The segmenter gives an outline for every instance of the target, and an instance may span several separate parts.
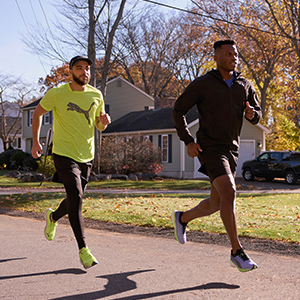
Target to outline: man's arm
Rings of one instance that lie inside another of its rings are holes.
[[[195,141],[191,134],[187,126],[186,117],[185,117],[189,110],[196,104],[199,97],[199,87],[198,78],[191,83],[189,85],[176,101],[172,112],[173,120],[176,130],[177,130],[177,134],[182,141],[187,145]]]
[[[244,111],[244,115],[247,120],[251,123],[255,125],[256,124],[259,122],[262,116],[262,113],[261,108],[259,104],[258,98],[254,88],[251,83],[248,96],[248,101],[246,102],[246,106]]]
[[[39,158],[43,152],[42,148],[39,142],[40,128],[41,128],[42,120],[42,116],[48,111],[44,109],[43,109],[39,103],[34,112],[32,120],[32,133],[33,143],[31,151],[32,156],[35,158]]]
[[[98,117],[96,117],[96,121],[95,125],[98,130],[100,131],[104,131],[111,122],[111,119],[109,115],[107,114],[103,114],[101,110],[100,112],[100,116]]]

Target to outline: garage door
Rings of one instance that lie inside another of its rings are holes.
[[[255,141],[253,140],[242,140],[240,141],[240,145],[239,158],[237,164],[237,168],[236,177],[242,177],[242,171],[241,169],[243,162],[247,160],[251,160],[255,158]],[[198,172],[199,167],[200,169],[200,164],[198,158],[194,158],[194,178],[209,178],[203,174]]]
[[[236,177],[242,177],[242,172],[241,168],[244,161],[249,160],[251,160],[255,158],[255,141],[253,140],[241,140],[240,143],[239,158],[237,164],[237,168]]]

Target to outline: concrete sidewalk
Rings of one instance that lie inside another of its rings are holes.
[[[103,194],[107,193],[110,194],[209,194],[211,190],[156,190],[150,189],[146,190],[132,189],[88,189],[84,192],[89,193],[98,193]],[[44,193],[51,192],[55,193],[60,192],[65,192],[64,188],[38,188],[34,189],[28,188],[24,189],[4,188],[0,188],[0,195],[24,194],[29,193]],[[285,193],[283,194],[294,193],[300,193],[300,188],[288,189],[286,186],[285,188],[279,189],[274,190],[270,189],[237,190],[237,194],[249,193],[272,194],[277,193],[275,194],[280,194]]]
[[[227,247],[189,242],[182,246],[174,240],[136,235],[114,233],[100,230],[86,229],[87,243],[100,263],[86,272],[80,265],[77,247],[70,226],[59,224],[54,241],[50,242],[43,237],[44,222],[25,218],[0,215],[0,238],[1,242],[0,263],[0,299],[36,300],[41,299],[113,299],[117,300],[160,299],[214,299],[270,299],[275,300],[300,299],[300,260],[294,258],[247,251],[259,265],[259,269],[246,273],[242,273],[229,265],[229,250]]]

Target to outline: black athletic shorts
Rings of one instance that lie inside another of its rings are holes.
[[[199,153],[198,158],[200,162],[201,166],[198,171],[208,176],[209,176],[211,183],[216,178],[223,175],[227,174],[231,174],[235,176],[237,164],[238,156],[238,150],[231,150],[227,148],[223,147],[204,147],[202,152]]]

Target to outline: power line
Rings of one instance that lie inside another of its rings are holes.
[[[37,26],[39,25],[35,12],[32,4],[32,0],[28,0],[30,1],[30,5],[35,19]]]
[[[29,32],[29,30],[26,22],[21,9],[19,5],[18,0],[15,0],[17,6],[22,19],[26,28],[27,32]],[[41,65],[46,75],[47,73],[47,72],[41,59],[39,54],[38,53],[36,49],[34,49]]]
[[[56,48],[60,51],[58,52],[56,51],[59,56],[64,60],[60,53],[62,52],[58,44],[57,43],[55,38],[50,27],[47,17],[42,4],[41,1],[42,0],[38,0],[42,11],[46,22],[48,28],[54,42],[56,46]]]
[[[255,30],[260,32],[278,36],[281,37],[285,37],[286,39],[286,36],[281,34],[276,34],[269,31],[246,25],[237,23],[230,21],[226,21],[220,18],[217,18],[209,15],[205,15],[197,12],[181,8],[166,4],[161,3],[151,0],[142,0],[142,1],[151,3],[157,5],[176,10],[180,11],[199,16],[205,18],[211,19],[215,21],[219,21],[225,23],[239,27],[241,27],[247,29]],[[191,1],[192,3],[196,5],[201,9],[199,5],[199,4],[192,0]]]

